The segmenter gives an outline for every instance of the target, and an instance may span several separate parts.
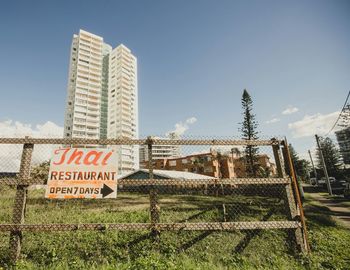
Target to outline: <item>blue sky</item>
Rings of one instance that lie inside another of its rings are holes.
[[[138,57],[140,134],[147,135],[151,134],[160,135],[174,129],[174,125],[194,116],[198,120],[190,125],[185,135],[208,136],[224,136],[239,135],[238,128],[241,121],[241,96],[243,89],[247,88],[253,99],[261,136],[285,135],[302,156],[307,149],[314,147],[313,133],[325,133],[333,123],[350,89],[350,1],[200,1],[155,1],[2,1],[0,12],[0,77],[1,81],[0,122],[11,120],[25,124],[42,125],[48,121],[63,127],[70,45],[73,34],[83,29],[101,36],[114,47],[122,42]]]

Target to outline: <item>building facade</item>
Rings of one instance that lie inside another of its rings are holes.
[[[153,162],[153,168],[156,169],[162,170],[181,171],[194,173],[202,175],[205,175],[217,178],[231,178],[235,177],[234,166],[231,156],[218,156],[216,152],[210,152],[198,154],[175,158],[155,159]],[[141,163],[141,167],[148,168],[148,162]]]
[[[173,145],[169,143],[170,144],[158,145],[156,144],[152,145],[152,159],[155,160],[160,160],[180,157],[180,145]],[[140,162],[140,166],[141,168],[145,168],[147,161],[148,163],[149,157],[148,159],[149,155],[148,145],[141,145],[139,151]],[[161,138],[159,139],[166,140],[170,140],[172,139],[166,138]]]
[[[108,138],[138,138],[138,108],[137,65],[137,61],[136,57],[132,55],[131,51],[125,45],[120,45],[111,51],[109,59],[109,78],[108,87],[109,91],[108,100]],[[138,146],[126,145],[116,147],[116,151],[118,152],[118,169],[122,173],[138,169],[139,159]]]
[[[276,176],[277,174],[277,169],[275,164],[270,161],[270,157],[266,154],[262,154],[257,156],[257,166],[258,164],[257,176],[262,177]],[[246,162],[244,158],[237,158],[239,159],[234,159],[234,161],[235,173],[236,177],[247,177],[247,166]]]
[[[247,177],[246,170],[246,164],[243,158],[237,155],[226,154],[222,154],[212,150],[211,152],[175,158],[161,159],[155,159],[153,162],[153,169],[163,170],[180,171],[188,172],[219,178],[226,178]],[[276,167],[274,163],[270,162],[270,159],[267,155],[263,154],[258,156],[257,162],[260,168],[259,177],[276,176]],[[144,162],[139,165],[143,168],[148,168],[148,162]]]
[[[137,62],[136,58],[126,46],[120,45],[114,49],[103,41],[103,38],[80,29],[79,34],[74,34],[71,49],[69,71],[69,77],[67,91],[67,98],[64,127],[64,138],[82,138],[95,139],[118,138],[127,138],[134,139],[138,138],[138,96],[137,73]],[[138,150],[137,146],[115,147],[118,152],[118,173],[123,173],[138,169],[139,163]]]
[[[348,127],[346,128],[335,132],[340,151],[344,164],[350,164],[350,127]]]
[[[78,35],[74,35],[71,47],[71,51],[69,69],[69,76],[67,94],[67,98],[64,129],[64,137],[69,138],[85,138],[96,139],[100,138],[101,114],[102,73],[103,59],[102,54],[103,38],[81,30]]]

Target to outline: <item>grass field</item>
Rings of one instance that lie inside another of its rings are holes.
[[[254,235],[244,232],[163,232],[158,244],[153,243],[147,231],[129,232],[104,231],[100,232],[87,231],[44,233],[24,233],[22,259],[18,262],[17,269],[349,269],[350,261],[350,231],[337,224],[330,216],[326,209],[310,201],[305,204],[312,252],[310,256],[294,254],[287,243],[287,231],[273,230],[260,232]],[[43,191],[29,191],[28,207],[26,214],[26,223],[110,223],[149,222],[149,200],[147,195],[120,193],[116,200],[88,200],[48,201],[43,198]],[[160,195],[161,222],[188,222],[223,221],[222,204],[226,205],[228,221],[237,221],[260,220],[267,216],[272,220],[278,220],[284,217],[284,208],[281,200],[264,197],[229,196],[219,197],[185,195]],[[9,223],[11,220],[14,191],[7,188],[0,191],[0,223]],[[0,235],[0,265],[4,268],[8,268],[8,233]]]

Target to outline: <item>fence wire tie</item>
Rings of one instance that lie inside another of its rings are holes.
[[[105,231],[107,229],[108,225],[106,224],[100,224],[99,227],[99,231]]]

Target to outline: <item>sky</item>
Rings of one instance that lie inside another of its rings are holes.
[[[70,48],[73,34],[82,29],[103,37],[105,42],[115,47],[121,43],[127,46],[138,59],[139,113],[139,132],[142,136],[153,135],[163,135],[174,130],[199,138],[240,136],[239,127],[242,120],[241,98],[243,89],[247,89],[252,98],[261,138],[285,135],[302,157],[306,157],[307,149],[315,149],[314,134],[324,135],[329,131],[342,107],[350,87],[350,1],[342,0],[271,1],[193,0],[103,1],[2,1],[0,12],[0,81],[0,136],[15,136],[30,133],[46,136],[63,133],[63,128]]]

